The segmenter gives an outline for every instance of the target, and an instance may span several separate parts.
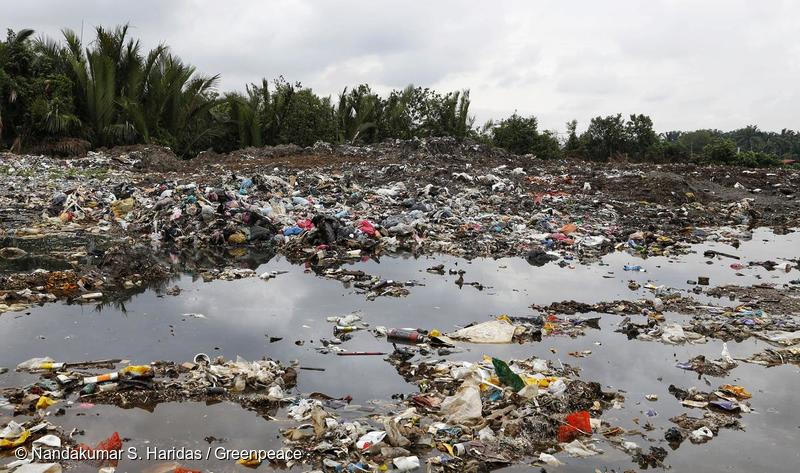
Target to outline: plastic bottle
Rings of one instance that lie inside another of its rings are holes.
[[[92,377],[88,377],[83,379],[83,383],[84,385],[101,383],[109,381],[116,381],[119,377],[119,373],[113,372],[114,373],[109,373]]]
[[[36,370],[56,370],[60,369],[64,367],[64,362],[54,362],[54,360],[48,357],[44,357],[42,358],[33,358],[25,361],[17,365],[17,370],[25,370],[29,371]]]
[[[387,337],[390,341],[394,341],[415,344],[420,343],[424,343],[427,341],[427,337],[418,331],[414,330],[409,330],[399,329],[393,328],[395,329],[390,329],[387,333]]]
[[[338,326],[338,325],[334,327],[334,334],[350,333],[359,330],[360,328],[356,326]]]

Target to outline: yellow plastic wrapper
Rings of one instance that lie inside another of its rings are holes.
[[[737,385],[733,385],[725,384],[720,389],[727,391],[731,393],[739,399],[748,399],[752,397],[752,395],[742,387]]]
[[[41,396],[38,400],[36,404],[36,409],[39,410],[46,409],[53,405],[57,403],[58,401],[52,399],[46,396]]]
[[[132,365],[134,366],[129,366],[122,368],[121,373],[126,374],[132,375],[138,377],[147,376],[151,374],[151,367],[146,365]]]
[[[545,388],[549,387],[549,384],[557,380],[557,377],[547,377],[543,378],[529,377],[523,377],[524,382],[529,385],[537,385],[541,388]]]
[[[20,436],[13,440],[4,439],[0,439],[0,449],[5,449],[14,448],[19,446],[25,443],[30,435],[30,431],[25,430]]]
[[[249,457],[238,460],[237,463],[247,467],[254,468],[258,467],[261,463],[261,460],[254,454]]]

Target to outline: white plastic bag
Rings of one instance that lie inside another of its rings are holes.
[[[473,343],[511,343],[517,326],[503,320],[494,320],[475,325],[447,334],[448,338],[467,341]]]
[[[482,404],[479,389],[477,385],[471,382],[465,382],[454,395],[446,398],[441,402],[440,409],[449,424],[474,424],[482,419]]]

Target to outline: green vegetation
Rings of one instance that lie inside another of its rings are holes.
[[[318,141],[338,143],[373,143],[385,140],[447,136],[468,138],[501,147],[518,154],[533,154],[543,159],[570,157],[598,160],[626,159],[635,161],[716,163],[749,166],[773,166],[800,159],[800,133],[790,130],[765,132],[752,125],[735,131],[702,130],[656,134],[650,117],[638,113],[625,118],[621,114],[593,118],[582,134],[575,119],[566,124],[566,134],[539,129],[536,117],[515,114],[477,128],[470,113],[469,90],[440,93],[427,88],[410,86],[381,96],[365,84],[345,89],[334,99],[320,96],[299,84],[280,78],[246,86],[244,92],[220,93],[215,89],[220,76],[204,76],[170,52],[165,44],[145,52],[126,25],[111,30],[97,27],[93,40],[85,44],[71,30],[63,30],[63,39],[34,38],[33,30],[8,31],[5,41],[0,41],[0,149],[68,154],[74,150],[143,143],[168,146],[181,156],[190,157],[207,148],[222,152],[253,146],[289,144],[309,146]]]

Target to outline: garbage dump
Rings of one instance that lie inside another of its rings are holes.
[[[73,471],[245,471],[249,469],[328,472],[547,470],[591,469],[618,471],[653,469],[727,471],[759,452],[762,470],[788,471],[798,423],[793,407],[800,363],[800,174],[791,168],[751,169],[692,165],[545,161],[465,141],[431,138],[363,146],[318,144],[312,147],[251,148],[226,155],[207,154],[185,163],[160,146],[115,148],[73,158],[2,154],[0,206],[0,471],[14,473]],[[55,452],[83,452],[83,458],[56,458]]]

